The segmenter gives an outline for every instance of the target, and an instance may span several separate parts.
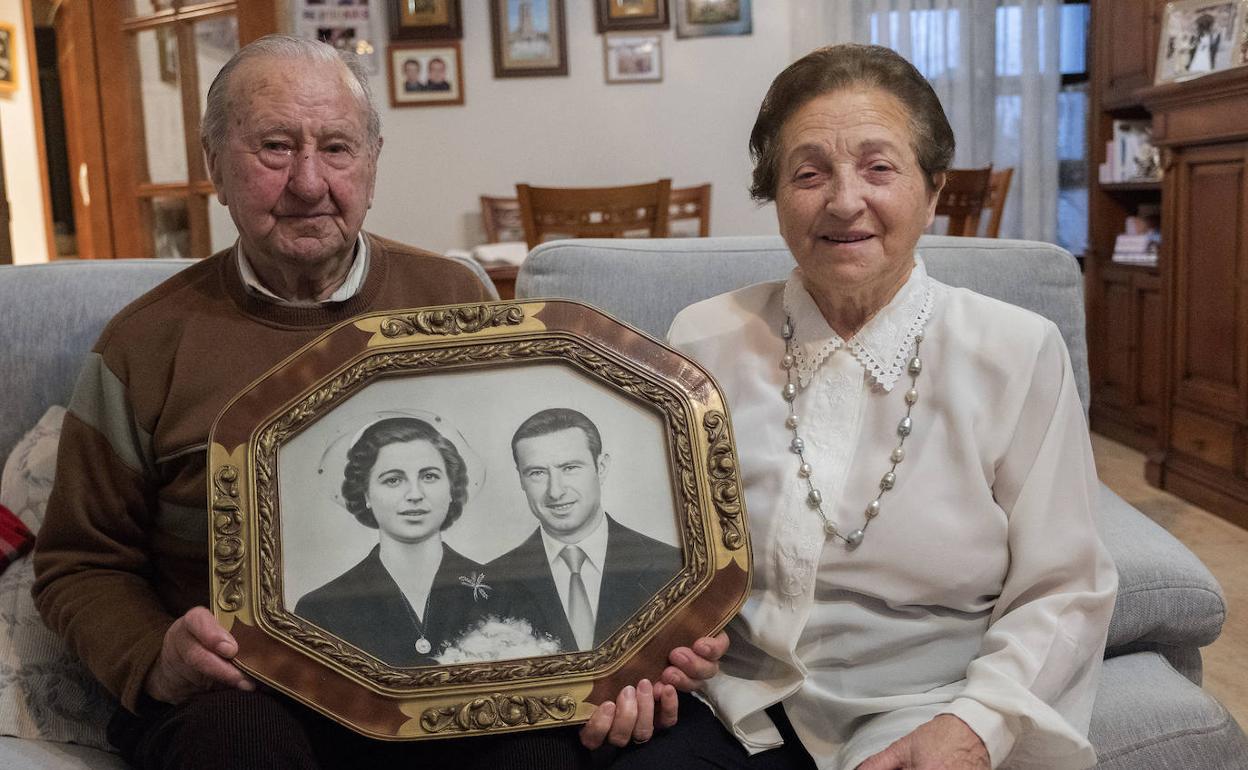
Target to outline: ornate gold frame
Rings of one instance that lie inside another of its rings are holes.
[[[613,697],[622,686],[659,675],[671,649],[724,627],[749,592],[751,556],[730,425],[722,397],[710,376],[687,358],[589,306],[565,300],[464,305],[373,314],[339,325],[283,362],[229,403],[215,423],[209,444],[213,612],[240,642],[237,664],[249,673],[364,734],[385,739],[413,739],[519,730],[585,721],[597,703]],[[502,661],[401,668],[391,666],[288,611],[283,602],[277,455],[285,442],[377,378],[419,377],[528,362],[560,362],[616,395],[654,410],[663,423],[683,556],[682,569],[609,638],[592,650]]]

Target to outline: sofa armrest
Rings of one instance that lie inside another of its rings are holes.
[[[1102,484],[1100,505],[1097,514],[1100,533],[1119,571],[1119,588],[1107,644],[1107,657],[1139,647],[1141,643],[1183,647],[1208,645],[1219,636],[1226,614],[1226,604],[1220,587],[1212,575],[1193,553],[1166,531]]]

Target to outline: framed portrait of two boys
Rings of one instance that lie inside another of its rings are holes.
[[[587,305],[551,300],[451,306],[361,316],[326,333],[232,400],[213,426],[209,461],[213,611],[239,642],[238,664],[250,674],[368,736],[396,740],[487,734],[584,722],[598,702],[613,698],[622,686],[661,674],[669,651],[723,627],[743,602],[751,579],[749,541],[728,414],[712,379],[687,358]]]

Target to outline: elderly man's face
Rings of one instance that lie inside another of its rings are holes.
[[[232,77],[232,106],[228,136],[220,152],[209,152],[208,162],[219,200],[229,208],[247,256],[258,267],[306,269],[350,256],[374,192],[377,147],[368,146],[366,115],[344,79],[352,76],[337,62],[313,63],[261,58],[243,63]]]

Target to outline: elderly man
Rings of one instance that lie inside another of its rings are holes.
[[[545,731],[521,738],[483,738],[428,744],[387,744],[366,739],[247,679],[231,662],[238,645],[204,606],[208,601],[205,488],[206,443],[212,420],[230,398],[258,376],[339,321],[381,309],[484,300],[488,296],[470,268],[360,231],[372,198],[382,137],[362,68],[322,43],[275,35],[246,46],[224,66],[209,90],[202,140],[214,185],[238,228],[238,244],[187,269],[125,308],[105,329],[84,367],[64,425],[55,487],[37,547],[35,598],[43,617],[122,703],[110,727],[110,738],[137,767],[309,768],[397,763],[414,759],[432,765],[475,759],[493,766],[566,765],[576,762],[576,733]],[[582,733],[584,743],[623,742],[674,718],[664,701],[676,699],[661,689],[659,715],[631,691],[600,711]],[[685,688],[714,671],[723,637],[672,653],[681,666],[664,676]]]

